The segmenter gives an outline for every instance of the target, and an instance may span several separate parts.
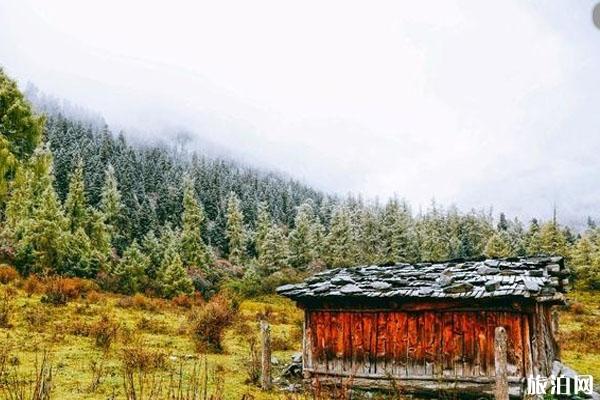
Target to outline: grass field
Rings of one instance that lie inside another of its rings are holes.
[[[188,315],[189,309],[169,302],[148,299],[140,296],[132,298],[94,292],[63,306],[56,306],[42,303],[40,294],[27,295],[23,290],[10,285],[0,285],[0,290],[10,295],[10,316],[0,331],[0,364],[4,360],[5,375],[12,376],[14,381],[29,378],[34,381],[35,371],[39,369],[45,354],[52,367],[52,399],[125,399],[124,375],[126,370],[124,361],[133,356],[142,358],[147,366],[135,372],[134,383],[143,376],[146,394],[159,385],[162,391],[174,390],[180,385],[192,387],[190,375],[198,376],[200,381],[195,384],[215,399],[284,399],[285,395],[277,391],[266,393],[247,381],[252,363],[251,344],[258,336],[258,321],[261,316],[267,316],[271,323],[275,357],[281,362],[275,371],[288,361],[293,353],[300,349],[302,312],[289,301],[274,295],[241,302],[235,323],[225,331],[223,339],[223,353],[199,355],[189,331]],[[572,292],[572,306],[561,313],[561,335],[563,347],[563,360],[581,374],[591,374],[600,381],[600,298],[592,293]]]
[[[148,382],[161,380],[162,391],[179,384],[180,368],[187,377],[196,368],[201,381],[199,386],[203,391],[204,371],[208,371],[207,377],[208,395],[216,399],[241,399],[245,394],[250,399],[269,399],[282,398],[280,393],[263,393],[254,385],[245,383],[251,358],[249,344],[258,333],[258,316],[265,313],[271,321],[274,355],[283,366],[300,347],[302,314],[290,302],[278,297],[266,297],[241,303],[239,316],[232,327],[226,330],[223,341],[224,351],[220,354],[198,355],[195,344],[187,329],[187,309],[164,302],[150,305],[122,305],[131,303],[118,296],[98,294],[59,307],[40,303],[40,295],[27,296],[23,291],[16,289],[14,297],[9,327],[0,328],[0,352],[4,352],[6,372],[19,378],[32,377],[46,352],[53,369],[52,384],[52,399],[124,399],[123,359],[131,353],[143,352],[143,356],[157,360],[158,367],[143,372],[148,375]],[[97,344],[97,337],[104,338],[114,325],[119,326],[107,349],[103,341]],[[191,385],[186,376],[182,384]]]

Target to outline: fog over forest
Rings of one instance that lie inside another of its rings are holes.
[[[560,221],[580,229],[588,216],[600,217],[598,174],[600,170],[600,112],[600,32],[591,21],[592,1],[578,1],[566,12],[558,3],[505,1],[490,5],[475,1],[419,2],[406,7],[393,1],[367,5],[358,2],[292,3],[279,1],[198,3],[175,1],[168,5],[139,1],[72,2],[68,1],[0,0],[0,65],[25,88],[30,81],[44,93],[70,101],[74,111],[106,121],[114,132],[123,129],[135,143],[186,137],[187,145],[213,155],[224,155],[264,169],[280,171],[323,191],[343,195],[350,192],[384,200],[395,194],[408,200],[416,211],[427,208],[432,198],[444,205],[455,204],[462,209],[493,207],[496,215],[501,211],[526,221],[534,216],[549,219],[556,204]]]

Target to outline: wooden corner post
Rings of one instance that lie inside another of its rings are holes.
[[[496,400],[508,400],[509,398],[507,370],[507,334],[504,327],[495,327],[495,334],[494,346],[495,352],[495,376],[496,382],[494,396]]]
[[[263,390],[270,390],[272,385],[271,372],[271,336],[270,327],[267,321],[261,320],[260,324],[262,352],[262,359],[261,382],[261,386]]]

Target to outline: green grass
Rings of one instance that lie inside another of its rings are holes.
[[[600,381],[600,293],[576,290],[569,293],[570,307],[561,311],[560,319],[561,357],[563,362],[580,374],[590,374],[594,376],[595,381]]]

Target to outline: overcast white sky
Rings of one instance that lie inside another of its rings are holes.
[[[491,207],[524,217],[549,216],[555,202],[563,221],[572,223],[600,213],[600,30],[592,24],[593,1],[395,1],[228,1],[0,0],[0,64],[23,84],[31,81],[44,91],[100,112],[111,125],[154,134],[169,129],[184,129],[257,165],[279,169],[327,191],[352,192],[384,198],[395,193],[425,208],[432,197],[445,204],[454,203],[462,208]]]

